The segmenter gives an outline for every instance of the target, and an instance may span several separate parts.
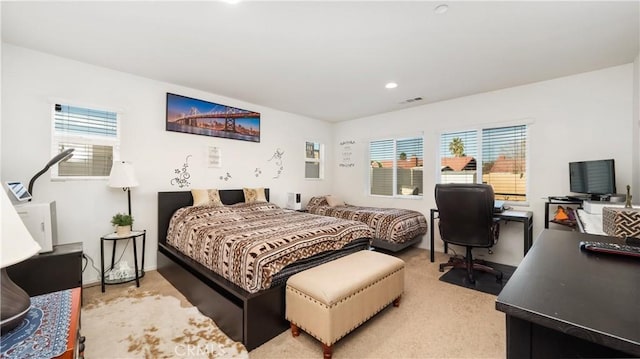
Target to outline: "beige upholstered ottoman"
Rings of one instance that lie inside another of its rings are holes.
[[[331,358],[333,344],[392,302],[397,307],[404,289],[404,261],[395,257],[367,250],[363,250],[296,274],[288,279],[286,289],[286,319],[290,321],[293,336],[299,336],[299,328],[322,342],[324,358]]]

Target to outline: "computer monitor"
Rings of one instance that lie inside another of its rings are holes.
[[[8,187],[10,191],[18,201],[27,201],[31,199],[32,197],[31,195],[21,182],[17,181],[8,181],[10,182],[6,182],[7,186]]]
[[[593,195],[616,194],[615,173],[614,159],[607,159],[605,160],[583,161],[569,163],[570,177],[570,191],[574,193],[581,193]]]

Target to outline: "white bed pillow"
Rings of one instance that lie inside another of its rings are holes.
[[[326,196],[312,196],[307,205],[307,207],[322,206],[328,205],[326,198]]]
[[[326,200],[329,206],[332,207],[340,206],[344,206],[345,204],[343,200],[336,196],[331,195],[327,195],[326,198]]]
[[[219,194],[218,189],[192,189],[191,191],[193,199],[193,206],[223,206]]]
[[[264,188],[243,188],[244,195],[245,199],[245,203],[266,202],[267,202]]]

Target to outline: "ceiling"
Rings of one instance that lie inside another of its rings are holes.
[[[2,6],[2,41],[17,45],[149,78],[181,85],[240,100],[328,121],[343,121],[483,92],[495,90],[633,62],[639,52],[640,1],[611,2],[554,1],[512,2],[338,1],[251,1],[233,5],[222,2],[127,1],[123,2],[4,2]],[[433,8],[442,3],[449,4],[448,13],[436,14]],[[393,91],[384,88],[389,80],[399,84]],[[417,97],[423,100],[406,102]]]

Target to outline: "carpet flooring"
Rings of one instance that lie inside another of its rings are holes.
[[[86,337],[84,358],[175,358],[179,357],[192,358],[233,358],[244,359],[248,358],[248,353],[243,345],[228,338],[215,324],[211,319],[203,315],[182,297],[156,271],[147,273],[146,286],[136,287],[130,284],[114,289],[107,287],[107,293],[100,293],[100,286],[86,289],[82,313],[81,334]],[[160,291],[150,287],[164,287]]]
[[[399,307],[388,307],[343,338],[334,345],[333,358],[504,358],[506,354],[505,315],[495,310],[495,295],[473,290],[439,280],[442,274],[438,270],[438,263],[447,261],[448,255],[436,252],[436,262],[430,263],[427,249],[410,248],[397,255],[406,262],[405,290]],[[322,350],[319,342],[303,331],[299,337],[293,337],[290,331],[286,331],[247,354],[253,359],[270,358],[322,358]],[[150,271],[142,280],[140,289],[127,284],[108,286],[105,293],[101,293],[99,286],[85,289],[85,305],[96,300],[106,302],[130,291],[152,291],[177,298],[183,307],[191,307],[187,300],[160,275]],[[110,341],[107,336],[98,335],[91,338],[87,337],[87,348],[94,346],[96,350],[106,347],[127,346],[126,342]],[[145,358],[144,351],[116,357],[118,358]],[[135,322],[140,320],[142,314],[132,310],[129,314],[129,321]],[[88,358],[116,358],[112,356],[84,356]],[[83,327],[91,320],[83,314]],[[188,355],[174,355],[174,357],[196,358]],[[172,326],[173,320],[169,319],[164,325]],[[104,324],[104,331],[113,330]],[[223,355],[214,355],[210,357],[226,357]],[[211,323],[211,328],[218,329]]]

